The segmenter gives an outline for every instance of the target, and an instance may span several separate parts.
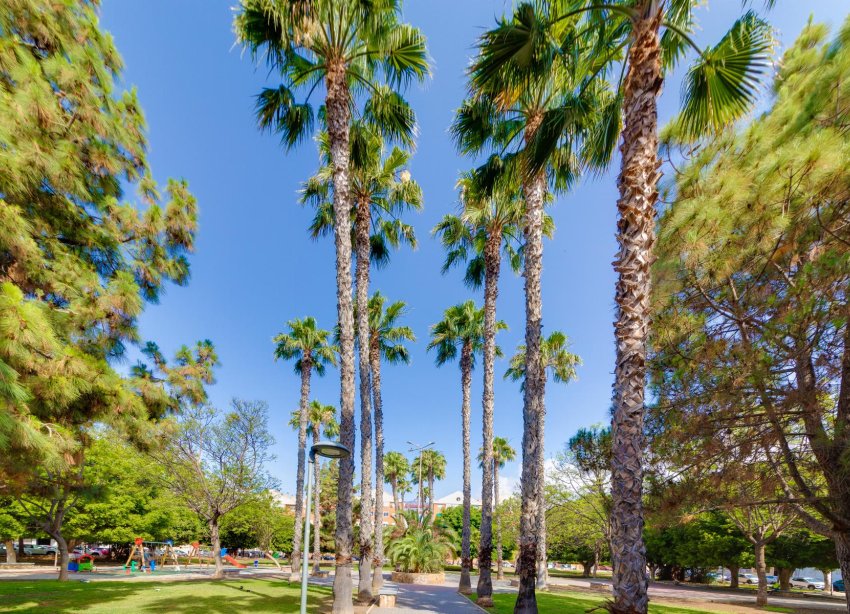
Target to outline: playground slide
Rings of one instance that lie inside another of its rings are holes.
[[[238,568],[245,568],[248,567],[244,564],[240,563],[230,555],[226,555],[223,557],[225,561]]]

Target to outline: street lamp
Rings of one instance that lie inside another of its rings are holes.
[[[423,505],[422,470],[422,456],[421,452],[435,444],[435,442],[433,441],[421,446],[410,441],[405,442],[412,447],[407,452],[420,452],[418,466],[419,505],[418,509],[421,523],[424,517],[422,509]],[[433,493],[431,493],[431,497],[433,497]]]
[[[307,495],[306,514],[304,528],[304,542],[302,550],[302,571],[301,594],[301,605],[300,610],[301,614],[306,614],[307,598],[309,542],[310,538],[310,521],[312,494],[312,479],[313,472],[308,465],[307,480]],[[339,443],[330,441],[322,441],[311,446],[309,453],[309,465],[314,464],[316,456],[332,459],[343,459],[351,456],[351,451],[345,446]]]

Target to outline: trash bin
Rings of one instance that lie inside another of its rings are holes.
[[[69,561],[68,566],[68,570],[71,571],[77,572],[79,568],[77,561]]]
[[[156,562],[155,560],[151,560],[150,563],[150,571],[153,572],[155,571],[156,567]]]

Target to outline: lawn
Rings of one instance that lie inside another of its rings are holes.
[[[586,614],[590,609],[601,605],[604,599],[600,597],[594,597],[579,593],[561,593],[557,594],[536,592],[539,614]],[[516,593],[497,593],[493,595],[494,608],[488,608],[488,612],[496,614],[513,614],[516,598]],[[649,610],[649,614],[717,614],[714,612],[681,606],[674,606],[651,604]],[[477,595],[473,594],[469,598],[475,601]]]
[[[297,612],[300,604],[300,587],[281,580],[246,580],[151,582],[97,581],[85,583],[75,580],[63,583],[51,580],[0,580],[0,612],[29,613],[33,614],[83,612],[87,614],[113,614],[123,612],[232,614],[236,612],[266,613]],[[330,588],[310,586],[308,596],[309,612],[318,613],[320,608],[331,605],[332,600]]]

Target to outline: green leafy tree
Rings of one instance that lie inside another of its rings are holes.
[[[314,114],[308,98],[320,83],[325,90],[324,117],[327,129],[332,172],[337,285],[338,320],[340,329],[341,383],[341,442],[352,450],[354,442],[354,328],[351,289],[351,244],[349,225],[352,208],[350,172],[350,132],[352,109],[360,92],[369,91],[371,96],[363,112],[390,137],[400,137],[410,133],[414,120],[412,112],[397,92],[378,84],[381,72],[391,84],[400,85],[412,79],[425,79],[429,70],[424,38],[418,30],[399,21],[402,3],[395,1],[369,6],[354,0],[242,0],[235,24],[238,40],[256,56],[262,53],[271,67],[280,73],[283,82],[276,88],[267,88],[258,96],[257,113],[261,127],[279,133],[284,144],[290,148],[308,135],[312,128]],[[337,556],[342,570],[335,576],[334,599],[337,612],[352,612],[349,573],[352,546],[351,497],[354,463],[352,458],[342,462],[337,515]],[[359,597],[365,601],[371,598],[371,566],[361,560]],[[295,102],[297,90],[307,90],[305,102]]]
[[[195,243],[197,204],[184,181],[170,180],[161,188],[154,180],[148,164],[144,118],[136,93],[118,88],[122,63],[113,41],[99,26],[96,1],[55,4],[33,0],[6,2],[0,18],[4,59],[0,92],[0,148],[4,172],[0,178],[0,327],[2,339],[0,346],[0,454],[5,492],[31,498],[64,499],[78,484],[93,424],[111,424],[138,435],[167,395],[159,386],[151,397],[139,395],[131,379],[116,371],[113,365],[124,357],[128,345],[138,342],[137,320],[147,304],[156,301],[168,283],[185,284],[189,277],[188,255]],[[61,579],[67,579],[67,557],[61,536],[65,504],[28,508],[33,523],[56,539],[62,552]]]
[[[658,412],[652,417],[695,462],[701,462],[722,442],[724,457],[755,455],[765,460],[770,480],[777,484],[782,497],[808,528],[834,540],[839,563],[850,572],[850,513],[836,502],[847,500],[844,490],[847,480],[845,459],[850,449],[842,426],[850,409],[847,379],[842,375],[848,356],[846,288],[848,284],[846,166],[836,161],[846,155],[847,94],[841,87],[850,71],[846,23],[834,39],[823,25],[809,24],[783,58],[775,82],[771,108],[747,127],[704,142],[706,148],[688,160],[675,180],[675,203],[661,219],[655,276],[658,297],[664,296],[653,314],[653,382],[659,394]],[[677,146],[675,131],[670,131],[670,146]],[[789,183],[788,177],[799,177],[801,181]]]
[[[269,451],[274,441],[267,428],[267,405],[263,402],[254,402],[233,399],[230,411],[220,412],[208,407],[201,407],[185,413],[166,436],[165,446],[155,456],[165,469],[164,476],[174,496],[195,513],[209,529],[215,561],[215,577],[223,577],[223,565],[220,550],[221,546],[220,525],[222,517],[275,485],[275,480],[268,474],[265,464],[273,459]]]
[[[301,535],[303,535],[304,484],[306,465],[306,443],[310,409],[309,402],[311,378],[313,372],[320,376],[325,374],[327,365],[336,365],[336,347],[330,343],[331,331],[318,328],[316,321],[312,316],[301,319],[294,319],[288,322],[289,332],[279,334],[274,338],[276,359],[287,360],[294,360],[294,370],[301,378],[300,400],[298,420],[298,454],[296,484],[295,528],[292,552],[292,568],[291,581],[296,581],[300,578],[301,546]]]
[[[6,563],[17,563],[15,545],[15,540],[19,539],[23,535],[26,528],[25,523],[25,516],[20,509],[18,509],[16,503],[13,499],[6,498],[1,501],[2,505],[2,511],[0,511],[0,540],[5,544],[6,550]]]

